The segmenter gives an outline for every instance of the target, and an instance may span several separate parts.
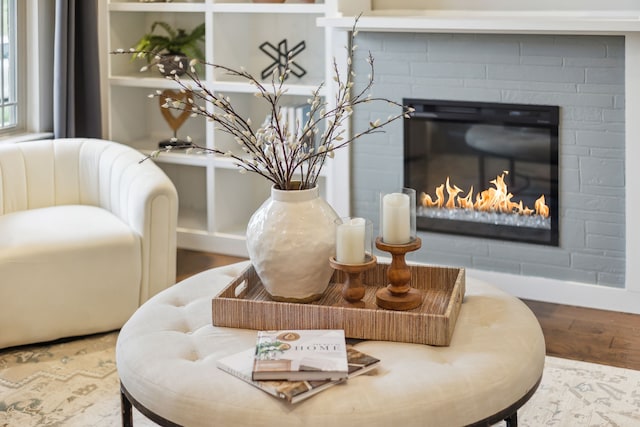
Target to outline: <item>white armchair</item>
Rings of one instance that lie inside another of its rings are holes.
[[[132,148],[114,142],[94,139],[57,139],[0,145],[0,348],[67,337],[114,330],[122,326],[139,305],[158,292],[175,283],[176,260],[177,192],[171,181],[152,161],[139,162],[144,156]]]

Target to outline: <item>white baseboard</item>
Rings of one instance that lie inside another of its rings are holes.
[[[640,292],[624,289],[544,278],[470,269],[466,269],[467,277],[474,277],[494,285],[508,293],[519,298],[568,305],[600,309],[605,310],[640,314]]]

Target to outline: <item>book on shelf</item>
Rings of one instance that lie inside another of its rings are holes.
[[[252,380],[252,372],[255,350],[251,348],[242,352],[234,354],[218,360],[218,368],[258,388],[275,397],[293,404],[306,399],[337,384],[344,383],[346,379],[334,380],[300,381],[268,380],[256,381]],[[380,363],[379,359],[359,351],[349,345],[347,349],[348,361],[348,379],[363,374],[376,369]]]
[[[258,331],[255,352],[252,376],[252,380],[338,380],[345,379],[348,374],[348,366],[344,330],[338,329],[308,329],[299,330]]]
[[[311,110],[311,105],[307,103],[299,103],[301,104],[284,105],[279,108],[282,116],[282,124],[291,135],[297,135],[299,140],[304,131],[304,129],[310,118]],[[303,149],[305,152],[316,148],[315,137],[311,132],[301,141],[306,145]],[[267,123],[271,120],[271,116],[267,115],[266,121]]]

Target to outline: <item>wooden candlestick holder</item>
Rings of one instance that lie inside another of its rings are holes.
[[[337,270],[344,271],[347,275],[342,288],[342,297],[348,302],[350,306],[359,307],[364,306],[362,299],[365,295],[365,287],[362,281],[361,273],[373,267],[377,264],[377,260],[375,256],[371,255],[366,255],[364,263],[348,264],[339,262],[333,257],[329,258],[329,262],[332,267]]]
[[[376,248],[392,254],[392,262],[387,271],[387,276],[389,283],[386,287],[377,291],[376,296],[376,302],[379,307],[394,310],[409,310],[420,306],[422,302],[422,294],[416,289],[411,287],[411,272],[405,260],[405,256],[407,252],[415,251],[421,247],[421,239],[417,237],[406,244],[387,244],[383,242],[381,237],[376,237]]]

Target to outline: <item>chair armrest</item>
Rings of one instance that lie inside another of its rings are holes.
[[[140,298],[140,304],[162,290],[174,284],[176,279],[176,257],[177,253],[176,240],[178,205],[178,198],[176,189],[170,179],[152,161],[148,160],[141,164],[143,171],[135,176],[128,184],[128,207],[129,223],[142,237],[142,282]]]
[[[178,196],[175,186],[165,173],[151,160],[143,160],[144,156],[134,148],[109,141],[110,146],[101,153],[99,164],[99,193],[100,205],[117,215],[141,236],[142,272],[142,280],[140,294],[140,304],[160,291],[175,283],[177,247],[176,238],[178,207]]]

